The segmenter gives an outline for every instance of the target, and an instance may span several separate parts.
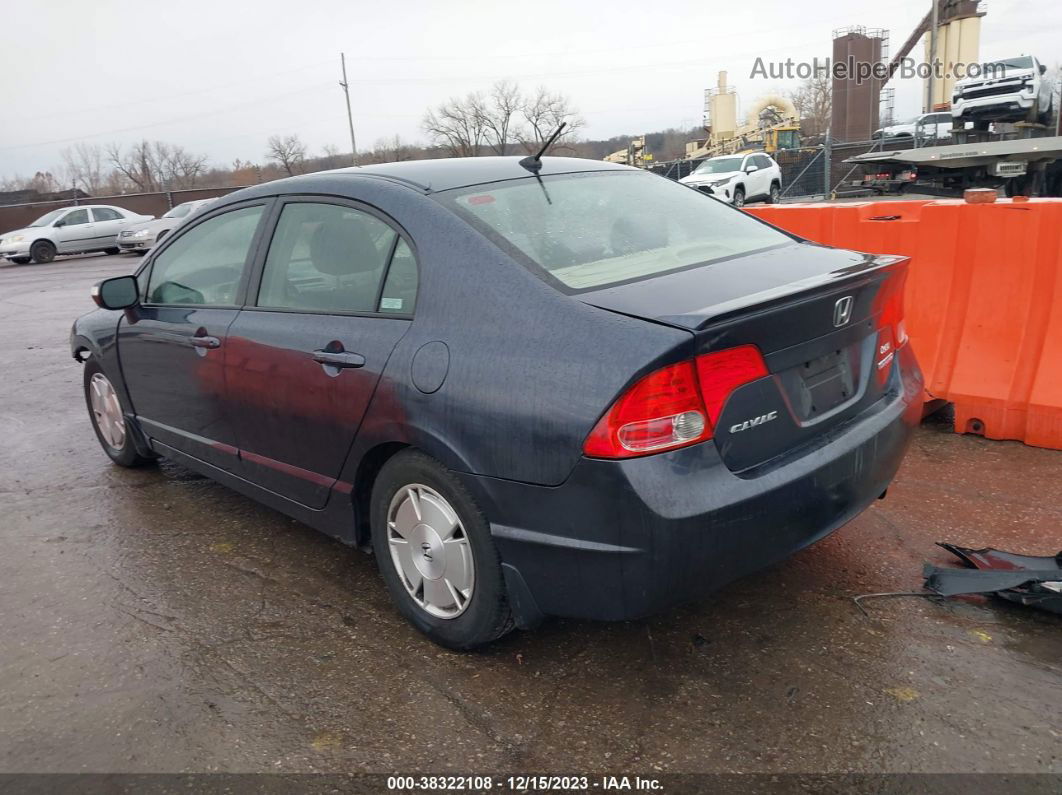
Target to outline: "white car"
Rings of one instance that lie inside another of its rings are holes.
[[[102,251],[113,254],[118,253],[117,239],[121,231],[134,224],[149,220],[154,216],[137,214],[123,208],[106,205],[84,205],[57,209],[42,216],[26,227],[5,233],[0,240],[0,255],[18,264],[51,262],[56,255]]]
[[[215,201],[215,198],[185,202],[175,206],[158,218],[135,224],[119,233],[117,242],[121,251],[143,254],[173,229],[195,214],[199,209]]]
[[[934,112],[924,113],[899,123],[886,126],[877,130],[872,133],[872,138],[877,139],[916,138],[920,141],[947,139],[951,137],[953,122],[951,112]]]
[[[979,121],[1023,121],[1048,123],[1053,111],[1054,81],[1048,78],[1046,66],[1030,55],[1004,59],[987,65],[981,75],[957,81],[953,90],[951,113],[955,119]]]
[[[749,153],[714,157],[705,160],[689,175],[678,181],[683,184],[696,188],[740,208],[748,201],[761,200],[774,204],[780,199],[782,182],[781,167],[769,156],[762,153]]]

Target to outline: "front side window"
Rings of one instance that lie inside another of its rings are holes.
[[[123,216],[114,210],[109,208],[93,208],[92,212],[95,220],[99,221],[122,220]]]
[[[85,224],[89,222],[88,211],[86,208],[68,213],[63,219],[63,226],[69,226]]]
[[[642,172],[614,171],[528,178],[441,193],[439,199],[524,264],[567,291],[587,290],[645,278],[793,242],[792,238],[712,198],[670,180]]]
[[[152,266],[147,293],[147,303],[232,306],[235,302],[239,284],[264,207],[260,205],[231,211],[199,223],[177,238],[156,257]]]
[[[278,221],[265,263],[257,303],[260,307],[322,312],[376,312],[380,286],[398,238],[397,234],[388,224],[367,213],[347,206],[312,202],[296,202],[285,206]],[[397,303],[404,303],[404,296],[397,294],[391,298]],[[401,308],[388,311],[407,311]]]

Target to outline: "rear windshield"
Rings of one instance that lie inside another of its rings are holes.
[[[667,179],[643,172],[624,171],[558,175],[515,180],[440,194],[439,198],[500,246],[567,293],[593,289],[646,278],[792,242],[792,238],[700,192]]]

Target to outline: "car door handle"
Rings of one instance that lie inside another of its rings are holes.
[[[221,341],[219,338],[211,336],[194,336],[187,339],[191,347],[207,349],[215,349],[221,347]]]
[[[361,355],[356,353],[343,351],[335,352],[321,349],[323,350],[314,350],[313,357],[314,361],[322,364],[341,369],[346,368],[359,368],[364,366],[365,362],[365,358]]]

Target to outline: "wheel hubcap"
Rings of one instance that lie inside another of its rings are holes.
[[[89,391],[92,410],[96,425],[107,445],[116,451],[121,450],[124,444],[126,432],[123,412],[116,393],[108,379],[100,373],[96,373],[91,378]]]
[[[419,606],[431,615],[440,618],[452,619],[462,614],[470,603],[474,586],[474,564],[471,545],[456,511],[438,492],[422,484],[411,484],[399,489],[391,501],[387,514],[388,541],[392,562],[408,593]]]

